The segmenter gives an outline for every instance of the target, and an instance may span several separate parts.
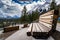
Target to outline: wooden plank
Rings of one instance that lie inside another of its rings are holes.
[[[52,25],[45,23],[40,21],[40,23],[49,28],[52,28]]]
[[[37,32],[37,30],[35,24],[33,22],[33,27],[32,32]]]
[[[40,16],[40,18],[52,18],[53,16],[54,15],[50,15],[46,16]]]
[[[39,22],[41,20],[54,20],[51,18],[40,18]]]
[[[40,16],[40,17],[43,16],[41,17],[45,16],[52,15],[54,14],[54,10],[50,11]]]
[[[40,16],[39,21],[40,23],[40,21],[48,24],[52,24],[53,19],[53,15],[47,15],[48,13],[46,15],[48,16]],[[53,13],[52,12],[52,14],[53,14]]]
[[[27,31],[27,36],[31,36],[33,25],[32,27],[32,23],[31,23]]]
[[[16,27],[6,27],[4,28],[4,32],[8,32],[16,30],[19,30],[19,26],[14,26]]]
[[[31,23],[27,31],[27,32],[31,32],[32,24],[33,23]]]
[[[41,27],[45,30],[42,32],[49,32],[51,29],[47,27],[40,23],[39,22],[40,27]]]
[[[44,30],[38,22],[37,25],[38,27],[41,31],[42,33]]]
[[[39,23],[35,23],[35,24],[37,31],[37,32],[41,32],[43,31],[39,28],[40,27],[36,25]]]
[[[52,20],[40,20],[40,21],[45,23],[53,25],[52,24]]]

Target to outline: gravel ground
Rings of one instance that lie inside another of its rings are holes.
[[[25,29],[19,30],[4,40],[47,40],[45,39],[36,39],[31,36],[29,38],[26,33],[28,28],[23,28]]]
[[[60,23],[57,23],[57,25],[56,30],[60,32]]]
[[[6,40],[54,40],[51,36],[47,39],[36,39],[30,36],[29,38],[26,34],[28,28],[26,28],[16,31],[14,31],[2,34],[3,35],[2,38],[0,34],[0,40],[3,40],[1,39]],[[57,27],[56,30],[59,31],[60,31],[60,23],[57,23]]]

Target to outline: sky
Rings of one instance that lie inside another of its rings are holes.
[[[38,0],[26,1],[14,0],[0,0],[0,18],[13,18],[11,17],[16,18],[17,18],[21,17],[22,11],[24,6],[26,6],[27,10],[27,12],[31,12],[32,11],[36,9],[37,8],[42,8],[42,9],[46,8],[48,11],[49,3],[52,1],[50,0]],[[60,4],[60,1],[58,0],[55,1],[57,2],[55,3]],[[49,2],[46,4],[44,3]],[[42,5],[43,5],[43,6],[42,7]],[[33,9],[33,10],[32,10],[32,9]]]

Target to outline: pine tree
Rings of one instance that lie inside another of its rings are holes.
[[[26,12],[27,10],[25,5],[22,12],[22,15],[20,19],[21,22],[26,23],[27,23],[28,19],[28,13]]]
[[[56,5],[55,0],[52,0],[52,2],[50,6],[50,10],[56,9]]]
[[[24,13],[22,15],[24,16],[28,14],[26,12],[27,10],[25,5],[22,12]]]
[[[39,13],[37,9],[35,10],[37,11],[32,12],[32,18],[33,20],[31,21],[34,21],[38,19],[39,17]]]

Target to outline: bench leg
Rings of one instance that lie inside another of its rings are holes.
[[[37,32],[33,32],[33,35],[32,36],[37,39],[46,39],[50,36],[48,34],[44,33]]]
[[[31,36],[31,32],[27,32],[27,36]]]

